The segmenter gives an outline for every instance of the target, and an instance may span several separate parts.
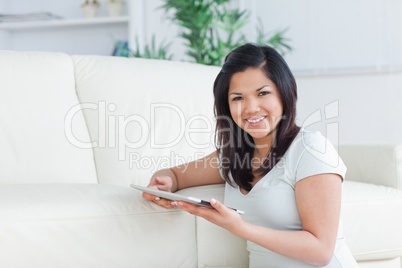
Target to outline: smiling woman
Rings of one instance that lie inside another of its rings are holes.
[[[277,163],[284,154],[297,134],[299,130],[295,123],[296,113],[297,89],[294,77],[283,58],[273,49],[269,47],[257,47],[251,44],[247,44],[238,48],[229,54],[214,84],[215,110],[217,118],[233,118],[234,124],[230,124],[230,120],[217,120],[217,135],[220,149],[219,153],[225,158],[235,154],[244,155],[249,154],[253,156],[249,159],[259,158],[263,164],[254,171],[250,165],[241,169],[236,168],[234,163],[227,169],[222,170],[224,177],[228,180],[230,172],[234,182],[247,191],[251,189],[255,174],[262,176],[269,172],[272,167],[269,162]],[[233,146],[224,146],[227,144],[233,144]],[[271,158],[276,158],[273,162]]]
[[[217,150],[201,160],[155,172],[148,187],[171,192],[194,186],[226,182],[225,189],[225,205],[214,199],[210,202],[214,210],[197,207],[180,200],[171,202],[146,193],[143,196],[161,206],[168,208],[178,207],[192,214],[202,217],[242,238],[246,239],[250,258],[249,266],[253,268],[260,267],[340,267],[355,268],[357,264],[345,243],[340,222],[341,190],[346,168],[333,146],[319,133],[313,133],[300,128],[295,124],[296,112],[297,90],[295,79],[283,58],[271,47],[247,44],[237,48],[228,55],[223,66],[214,83]],[[235,207],[246,212],[242,217],[228,207]],[[323,155],[319,153],[321,148],[327,148]],[[338,160],[334,166],[333,158]],[[198,161],[205,163],[199,166]]]

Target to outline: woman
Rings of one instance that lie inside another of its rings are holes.
[[[158,171],[152,178],[149,187],[172,192],[189,187],[226,182],[225,191],[225,205],[214,199],[210,201],[215,210],[197,207],[182,201],[172,202],[144,193],[144,197],[166,208],[178,207],[190,213],[204,218],[247,240],[248,249],[250,253],[250,267],[358,267],[344,242],[340,222],[341,193],[342,183],[346,168],[335,150],[324,137],[319,134],[300,129],[295,122],[297,93],[295,80],[285,61],[275,50],[269,47],[246,44],[232,51],[227,57],[223,66],[214,83],[217,150],[207,157],[188,164]],[[247,212],[242,217],[227,207],[233,207]]]

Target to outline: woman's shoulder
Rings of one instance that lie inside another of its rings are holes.
[[[298,167],[300,163],[308,162],[310,166],[311,165],[318,166],[324,166],[334,168],[340,168],[343,172],[347,170],[343,162],[339,156],[338,152],[336,148],[331,142],[331,141],[319,132],[314,132],[303,129],[301,129],[299,133],[295,139],[291,147],[289,151],[289,159],[293,159],[294,165],[296,162]]]
[[[311,131],[301,128],[299,132],[293,141],[288,151],[292,152],[293,153],[297,152],[302,153],[307,150],[324,150],[327,143],[329,142],[327,138],[323,136],[320,132],[316,131],[315,132]]]
[[[297,162],[303,157],[309,156],[326,162],[337,163],[340,161],[333,159],[338,159],[339,157],[338,153],[335,147],[328,138],[327,138],[318,131],[313,132],[305,129],[300,129],[300,130],[296,137],[289,148],[284,157],[288,160],[292,159],[291,163]]]
[[[294,178],[294,183],[304,178],[317,174],[330,173],[339,174],[343,179],[345,176],[346,168],[336,149],[329,140],[319,132],[314,132],[303,129],[301,129],[286,153],[283,160],[286,169],[291,178]]]

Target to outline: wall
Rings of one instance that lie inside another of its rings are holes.
[[[288,35],[296,51],[286,58],[294,70],[311,69],[315,70],[369,68],[382,68],[390,66],[402,66],[402,33],[399,25],[402,25],[402,1],[396,0],[348,0],[326,1],[318,0],[300,1],[284,0],[280,1],[268,0],[257,0],[256,5],[257,15],[261,18],[265,25],[275,28],[284,28],[289,27]]]
[[[150,0],[144,1],[144,8],[145,6],[144,15],[145,13],[143,24],[144,34],[143,38],[144,40],[144,44],[150,44],[153,36],[155,36],[157,44],[162,43],[169,44],[170,48],[171,54],[174,54],[174,59],[179,60],[186,59],[185,51],[185,47],[181,38],[179,37],[180,31],[179,27],[175,24],[168,20],[168,15],[162,7],[165,1],[159,0]]]
[[[299,101],[298,102],[298,124],[312,130],[319,130],[335,143],[367,143],[390,142],[402,142],[402,71],[392,71],[390,72],[371,72],[350,74],[344,73],[321,75],[297,75]]]

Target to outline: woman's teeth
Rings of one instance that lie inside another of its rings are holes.
[[[266,117],[262,117],[254,120],[248,119],[246,119],[246,120],[251,123],[257,123],[264,119]]]

